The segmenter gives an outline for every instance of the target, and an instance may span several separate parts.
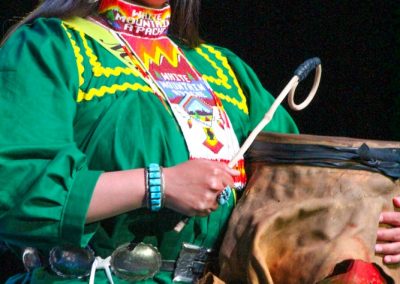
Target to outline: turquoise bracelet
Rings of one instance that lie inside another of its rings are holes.
[[[163,179],[162,168],[158,164],[152,163],[146,168],[146,180],[147,202],[147,206],[151,211],[156,212],[160,210],[163,206],[164,196],[164,190]]]

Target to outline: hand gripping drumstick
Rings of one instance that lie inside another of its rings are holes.
[[[256,137],[262,130],[272,119],[274,114],[278,107],[288,94],[289,92],[288,102],[291,109],[298,111],[303,109],[308,106],[314,97],[318,88],[320,81],[322,71],[320,58],[315,57],[305,61],[295,70],[294,75],[290,81],[286,86],[281,92],[272,105],[264,117],[255,128],[248,137],[233,159],[229,162],[228,166],[232,168],[244,154],[252,144]],[[294,96],[297,85],[308,76],[311,71],[316,68],[316,73],[314,79],[314,83],[310,92],[306,99],[302,103],[297,105],[294,101]]]
[[[295,70],[294,75],[287,85],[281,92],[263,118],[250,134],[238,152],[229,163],[228,166],[232,168],[249,148],[257,136],[272,119],[278,107],[289,93],[288,102],[291,109],[298,111],[303,109],[308,106],[313,99],[319,86],[322,70],[321,61],[318,57],[314,57],[305,61]],[[310,72],[315,69],[316,69],[313,86],[307,98],[300,104],[296,104],[294,101],[294,95],[298,84],[308,76]],[[188,221],[188,217],[177,224],[174,229],[176,232],[180,232]]]

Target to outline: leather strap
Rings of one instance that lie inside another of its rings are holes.
[[[299,164],[304,165],[325,167],[364,170],[381,173],[388,177],[395,179],[400,179],[400,148],[371,148],[365,143],[358,147],[347,147],[305,144],[288,144],[261,142],[254,141],[252,149],[246,157],[246,162],[264,162],[276,164]]]

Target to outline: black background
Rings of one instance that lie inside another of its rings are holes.
[[[302,133],[390,140],[400,139],[400,135],[397,130],[398,118],[396,103],[399,99],[399,68],[398,45],[396,36],[400,35],[399,24],[400,1],[259,1],[203,1],[203,27],[210,41],[230,48],[243,58],[248,64],[254,68],[265,86],[273,95],[277,96],[290,79],[295,68],[306,59],[316,56],[321,57],[323,70],[320,88],[314,101],[305,109],[300,112],[290,111]],[[298,103],[304,98],[313,79],[309,79],[310,83],[306,82],[299,86]]]
[[[203,0],[201,17],[202,23],[201,31],[204,39],[210,42],[230,48],[254,68],[264,85],[274,96],[278,95],[290,79],[295,68],[306,59],[316,56],[321,57],[323,69],[321,85],[316,97],[309,107],[300,112],[289,111],[297,123],[302,133],[387,140],[400,140],[400,132],[397,126],[400,121],[400,116],[397,111],[400,105],[399,90],[400,86],[399,65],[399,40],[400,32],[399,23],[400,5],[398,0],[352,1],[303,1],[255,0],[251,1],[213,0]],[[23,16],[36,5],[37,1],[20,0],[8,1],[3,0],[0,4],[0,24],[2,35],[15,17]],[[305,96],[313,79],[308,79],[298,87],[299,102]],[[11,269],[3,254],[0,261],[5,269]]]

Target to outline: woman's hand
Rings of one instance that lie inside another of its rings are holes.
[[[173,210],[188,216],[206,216],[218,208],[217,197],[224,189],[227,185],[233,187],[234,183],[233,176],[238,176],[239,172],[228,167],[226,163],[212,161],[201,159],[191,160],[173,167],[163,169],[165,186],[165,206]]]
[[[377,234],[377,243],[375,247],[375,251],[380,254],[384,255],[384,263],[391,264],[396,263],[400,263],[400,212],[396,211],[389,212],[382,212],[380,216],[380,224],[385,224],[391,226],[387,228],[379,228]],[[393,203],[395,207],[400,208],[400,196],[393,198]]]

